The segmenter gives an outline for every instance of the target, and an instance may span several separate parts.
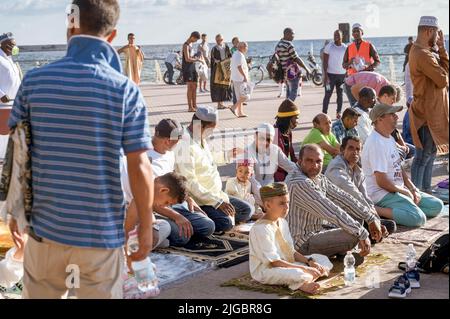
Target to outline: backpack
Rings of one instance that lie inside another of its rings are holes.
[[[449,234],[444,234],[433,243],[422,255],[418,260],[417,265],[419,271],[423,273],[444,272],[448,274],[449,260]],[[406,263],[402,261],[399,265],[399,269],[404,270],[406,269]]]
[[[281,62],[277,54],[275,52],[275,54],[271,56],[267,65],[266,68],[268,72],[269,76],[269,78],[273,80],[277,83],[281,83],[284,79],[284,74]]]
[[[449,234],[444,234],[433,243],[422,255],[418,260],[418,267],[426,273],[439,272],[443,272],[445,268],[449,266]]]

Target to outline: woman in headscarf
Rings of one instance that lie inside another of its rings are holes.
[[[275,142],[279,147],[284,155],[288,158],[294,163],[297,163],[297,158],[293,146],[292,136],[292,132],[298,125],[298,120],[300,112],[298,108],[295,103],[288,99],[280,105],[276,119],[276,123],[274,126],[276,131],[275,135],[276,137]],[[283,168],[279,167],[274,175],[275,182],[283,182],[288,174]]]
[[[122,54],[122,52],[125,56],[124,71],[126,76],[128,77],[134,82],[139,85],[141,81],[141,74],[143,66],[144,58],[145,58],[144,54],[142,50],[139,46],[135,45],[135,36],[132,32],[128,36],[128,45],[125,46],[118,50],[118,54]]]
[[[211,96],[212,102],[218,102],[218,109],[225,109],[224,101],[230,101],[232,97],[231,84],[231,69],[230,65],[231,61],[231,52],[229,47],[224,41],[222,35],[218,34],[216,37],[216,44],[211,51]]]

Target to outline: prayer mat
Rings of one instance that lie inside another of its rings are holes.
[[[248,236],[237,232],[231,232],[220,235],[215,235],[205,238],[191,240],[185,247],[173,247],[162,249],[157,249],[157,252],[169,254],[176,254],[188,257],[195,261],[206,262],[212,262],[214,266],[222,268],[228,268],[249,260]]]
[[[328,278],[321,279],[317,282],[322,285],[317,295],[309,295],[301,291],[292,291],[287,286],[279,285],[264,285],[252,279],[250,273],[238,278],[228,281],[221,285],[223,287],[236,287],[243,290],[255,291],[270,294],[276,294],[280,296],[288,296],[292,298],[312,299],[316,299],[324,296],[330,292],[336,291],[345,287],[344,281],[343,268],[344,270],[343,262],[331,259],[334,266]],[[387,262],[390,258],[382,254],[370,254],[365,258],[365,262],[356,269],[356,277],[362,277],[371,267],[380,266]]]
[[[438,238],[443,233],[449,231],[449,223],[448,206],[446,206],[442,214],[437,217],[428,220],[424,226],[420,228],[412,228],[399,225],[397,227],[397,232],[391,235],[385,239],[386,242],[403,243],[407,244],[412,243],[416,245],[423,246],[428,246]]]

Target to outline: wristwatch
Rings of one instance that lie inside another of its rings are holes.
[[[316,262],[316,261],[313,257],[309,257],[307,260],[308,265],[312,262]]]

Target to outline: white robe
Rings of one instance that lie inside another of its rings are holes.
[[[303,272],[301,269],[290,268],[272,267],[271,263],[275,261],[287,261],[292,260],[295,252],[293,241],[289,231],[287,220],[279,218],[277,222],[271,222],[267,220],[260,220],[251,228],[249,241],[250,257],[250,272],[253,279],[264,284],[273,285],[287,285],[292,290],[298,290],[304,283],[312,281],[312,276]],[[332,270],[333,265],[326,256],[314,254],[306,257],[312,257],[321,265],[329,270]],[[284,240],[284,243],[277,239],[276,233],[277,234],[278,227]],[[307,265],[295,262],[297,264],[306,266]]]
[[[6,95],[12,100],[14,100],[16,96],[21,83],[20,72],[17,66],[9,55],[8,57],[5,52],[0,48],[0,98]],[[3,106],[11,106],[12,102],[5,104],[0,101],[0,108]]]

